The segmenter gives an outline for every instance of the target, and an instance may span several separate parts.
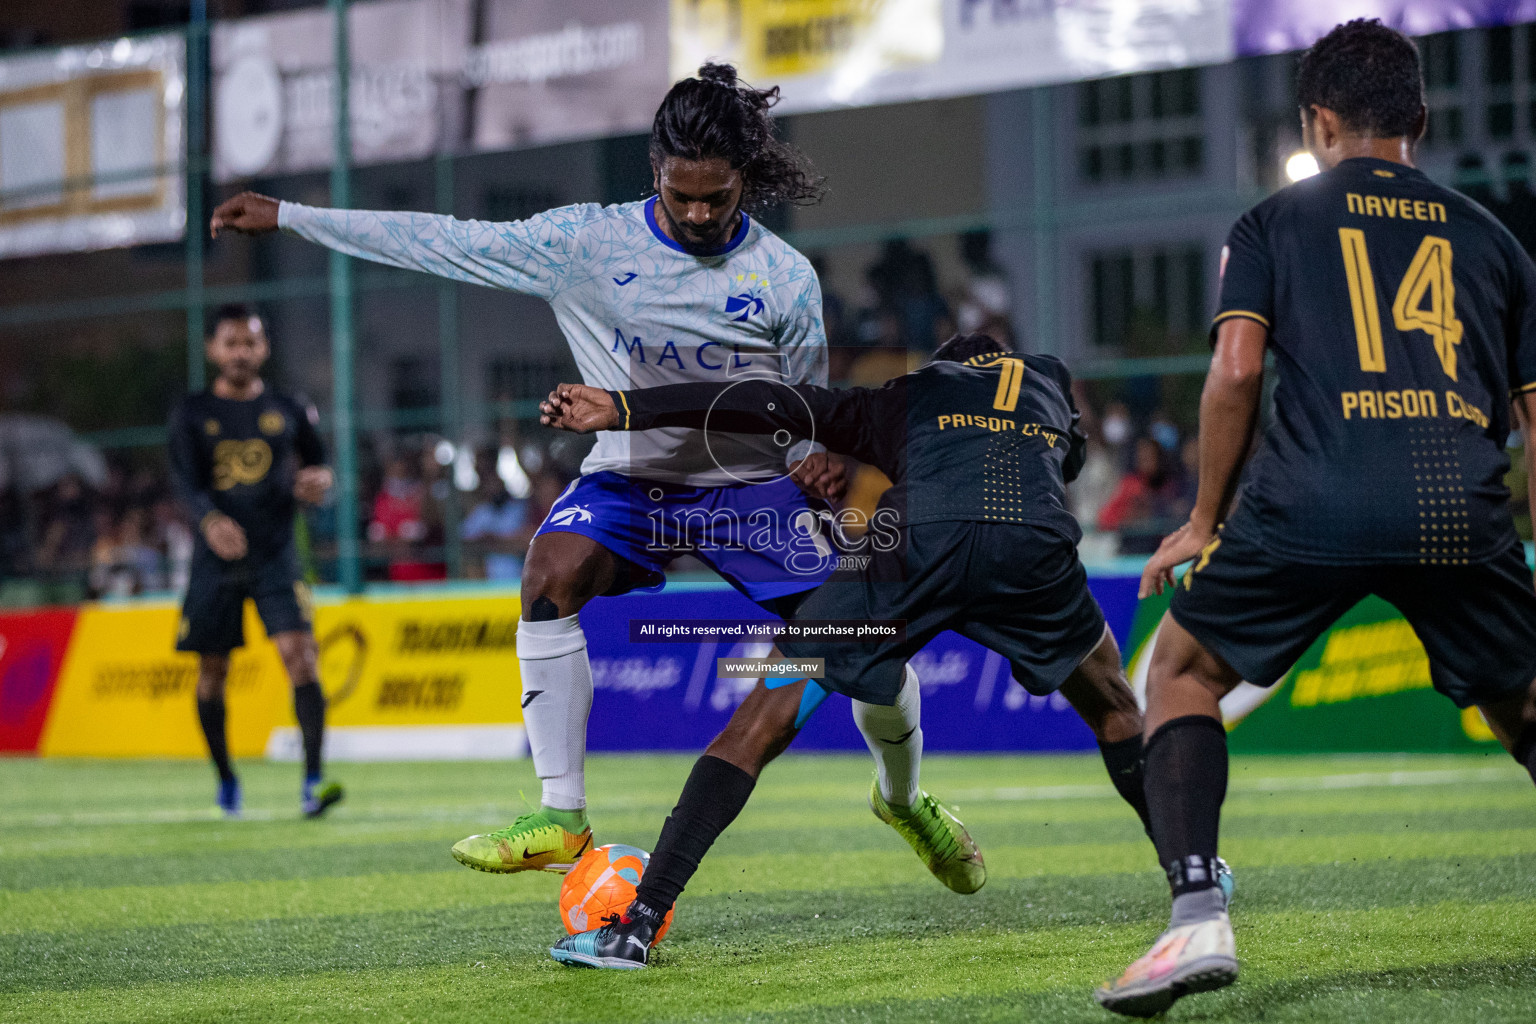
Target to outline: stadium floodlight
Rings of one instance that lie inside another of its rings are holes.
[[[1319,173],[1319,166],[1314,156],[1305,149],[1296,151],[1287,158],[1285,165],[1285,172],[1290,182],[1297,182]]]

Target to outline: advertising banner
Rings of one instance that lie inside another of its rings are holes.
[[[1536,20],[1536,0],[1232,0],[1236,54],[1243,56],[1303,50],[1335,26],[1355,18],[1377,18],[1413,37],[1456,29],[1514,24]]]
[[[219,181],[261,174],[293,173],[330,167],[333,156],[335,61],[332,13],[322,7],[215,23],[211,41],[214,178]],[[348,6],[351,64],[349,80],[352,156],[358,164],[415,159],[457,146],[463,134],[463,103],[459,81],[470,31],[470,0],[380,0]]]
[[[205,747],[195,712],[197,658],[174,651],[179,611],[169,604],[118,606],[91,604],[80,608],[38,751],[43,756],[129,756],[184,757],[204,756]],[[233,756],[261,755],[272,730],[288,714],[288,685],[274,647],[267,642],[253,611],[248,608],[245,625],[248,644],[232,656],[226,691],[229,745]]]
[[[783,88],[782,112],[798,112],[977,93],[1158,68],[1220,62],[1233,56],[1227,0],[1060,0],[1054,3],[1027,3],[1016,0],[672,0],[672,77],[691,75],[705,58],[726,59],[738,65],[744,79],[760,86],[777,84]]]
[[[594,679],[595,694],[588,736],[589,750],[702,750],[724,725],[755,683],[752,679],[716,678],[717,658],[764,656],[769,644],[631,643],[631,620],[670,621],[693,619],[771,620],[767,613],[731,589],[719,586],[700,590],[673,586],[658,594],[634,594],[590,603],[581,613]],[[1052,751],[1093,749],[1093,736],[1061,697],[1032,697],[1014,682],[1003,658],[956,634],[945,632],[911,660],[922,684],[925,747],[935,751]],[[866,748],[852,721],[847,698],[834,694],[806,724],[792,749],[861,751]],[[1135,608],[1135,579],[1111,576],[1090,582],[1119,641],[1127,640]]]
[[[321,602],[316,613],[321,678],[329,705],[328,752],[337,759],[486,758],[515,757],[527,753],[519,706],[520,686],[515,651],[517,600],[501,597],[447,597]],[[47,756],[202,757],[205,748],[195,714],[196,657],[173,652],[179,609],[167,603],[129,606],[87,605],[79,614],[38,751]],[[249,604],[245,624],[247,644],[232,656],[226,694],[230,750],[236,756],[298,757],[299,746],[286,673]]]
[[[472,93],[474,114],[471,147],[478,150],[510,148],[568,140],[648,131],[656,108],[671,83],[667,73],[668,0],[566,0],[560,3],[531,3],[526,0],[489,0],[485,9],[485,42],[469,48],[463,66],[462,85]]]
[[[0,615],[0,753],[31,753],[36,750],[76,616],[73,608]]]
[[[526,756],[515,645],[519,604],[512,594],[493,592],[466,597],[449,593],[320,601],[316,623],[323,682],[330,706],[329,755],[342,759],[484,759]],[[202,757],[203,745],[194,710],[196,660],[173,651],[178,609],[168,604],[139,604],[0,615],[0,750],[59,756]],[[1462,712],[1432,690],[1425,653],[1407,623],[1387,604],[1371,598],[1347,613],[1274,688],[1242,685],[1222,703],[1235,752],[1465,751],[1498,749],[1477,711]],[[635,624],[700,620],[773,621],[763,610],[722,584],[675,584],[661,593],[638,593],[591,602],[581,613],[596,691],[587,735],[591,751],[703,750],[751,690],[753,680],[717,676],[717,659],[763,657],[769,643],[634,642]],[[930,751],[1060,751],[1093,749],[1093,737],[1061,697],[1033,698],[1014,682],[1003,658],[952,633],[944,633],[912,658],[922,684],[925,742]],[[232,658],[228,689],[230,741],[235,756],[299,757],[287,678],[253,611],[247,608],[247,645]],[[1169,597],[1136,602],[1137,577],[1094,575],[1089,583],[1129,664],[1132,686],[1143,693],[1157,626]],[[843,697],[835,695],[806,723],[795,750],[864,750]]]
[[[1392,606],[1372,596],[1349,611],[1308,650],[1280,682],[1266,690],[1244,683],[1221,703],[1233,752],[1256,753],[1411,751],[1446,752],[1499,749],[1496,740],[1476,709],[1460,710],[1432,688],[1427,657],[1411,627]],[[1142,602],[1135,615],[1129,673],[1138,694],[1143,694],[1157,626],[1168,606],[1169,594]]]
[[[320,674],[328,700],[328,754],[339,759],[489,759],[525,756],[527,750],[520,709],[521,686],[515,646],[519,604],[515,597],[442,597],[392,600],[360,599],[318,604],[315,626],[320,652]],[[268,743],[268,756],[297,759],[302,749],[290,714]]]
[[[186,217],[185,188],[181,168],[184,145],[185,44],[180,34],[129,37],[92,45],[37,51],[0,60],[0,259],[170,241],[182,238]]]

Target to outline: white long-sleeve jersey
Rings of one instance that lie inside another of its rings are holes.
[[[827,355],[819,283],[808,259],[743,213],[740,229],[715,255],[690,255],[658,228],[654,199],[619,205],[576,204],[514,222],[465,221],[442,215],[315,208],[286,202],[280,204],[279,227],[329,248],[377,262],[540,297],[550,303],[585,383],[613,391],[673,383],[765,375],[790,384],[827,384]],[[716,486],[782,477],[792,446],[772,437],[718,433],[669,428],[635,432],[603,432],[582,466],[583,473],[610,471],[642,479],[695,486]]]

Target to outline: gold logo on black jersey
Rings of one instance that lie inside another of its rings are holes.
[[[217,436],[221,431],[221,425],[216,419],[210,418],[204,422],[204,430],[206,435],[211,436]]]
[[[228,490],[237,485],[249,485],[257,483],[264,479],[271,467],[273,459],[272,451],[265,441],[257,439],[243,441],[239,440],[227,440],[219,442],[214,448],[213,485],[216,490]]]
[[[286,429],[286,421],[281,412],[270,410],[261,414],[258,420],[259,429],[268,436],[278,436]]]

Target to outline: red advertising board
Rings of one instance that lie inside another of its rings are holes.
[[[13,614],[0,614],[0,753],[35,753],[76,617],[75,609],[46,609]]]

